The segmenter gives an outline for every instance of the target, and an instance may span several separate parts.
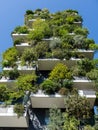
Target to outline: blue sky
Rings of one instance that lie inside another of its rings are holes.
[[[34,10],[38,8],[47,8],[52,12],[61,11],[59,10],[73,9],[78,10],[79,13],[83,18],[84,19],[83,26],[88,28],[89,32],[90,32],[89,37],[95,40],[96,43],[98,43],[98,38],[97,34],[98,28],[98,1],[96,0],[7,0],[0,0],[0,53],[4,51],[8,48],[12,46],[13,46],[13,42],[11,37],[11,33],[14,29],[15,27],[19,25],[23,25],[24,23],[24,15],[26,10],[31,9],[29,10]],[[96,53],[95,58],[98,58],[98,54],[97,55]]]

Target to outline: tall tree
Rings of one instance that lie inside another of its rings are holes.
[[[85,119],[89,119],[92,115],[90,104],[86,98],[84,97],[82,97],[78,95],[74,95],[72,96],[73,95],[69,96],[69,97],[65,99],[65,103],[66,111],[69,115],[70,116],[74,116],[75,118],[81,120],[79,121],[83,121]]]
[[[55,108],[51,108],[50,111],[49,116],[50,116],[48,128],[50,129],[48,130],[61,130],[62,128],[63,121],[63,117],[60,109]]]
[[[64,116],[64,121],[63,130],[78,130],[79,121],[73,116],[71,117],[67,114],[69,113],[65,113]]]

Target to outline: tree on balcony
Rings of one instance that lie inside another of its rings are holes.
[[[63,121],[63,116],[60,109],[55,108],[51,108],[49,111],[49,120],[48,129],[51,130],[61,130],[62,129],[62,125],[64,120]]]
[[[49,25],[47,22],[40,20],[42,19],[38,19],[34,22],[33,22],[32,26],[32,30],[29,32],[28,39],[31,40],[35,40],[39,41],[46,37],[50,37],[52,35],[51,32]]]
[[[0,101],[3,102],[7,101],[9,99],[9,95],[8,90],[6,86],[7,85],[1,84],[0,85]]]
[[[87,126],[84,126],[84,130],[98,130],[98,129],[96,129],[93,127],[89,125],[85,125]]]
[[[64,113],[64,121],[63,130],[78,130],[79,120],[78,120],[73,116],[71,117],[67,114],[69,113]]]
[[[45,92],[43,93],[50,94],[55,94],[55,92],[59,89],[59,85],[53,81],[48,79],[44,81],[40,86],[40,88]]]
[[[34,14],[35,13],[31,10],[27,10],[26,13],[26,15]]]
[[[14,112],[17,113],[18,118],[22,116],[23,116],[24,110],[24,108],[23,104],[15,104],[14,107]]]
[[[73,116],[77,119],[85,123],[85,121],[88,121],[86,120],[92,117],[92,113],[89,102],[88,101],[85,97],[81,97],[78,95],[72,95],[74,96],[69,96],[69,97],[65,99],[65,105],[66,111],[69,115],[71,118]]]
[[[36,44],[34,51],[35,49],[35,54],[37,57],[38,58],[45,58],[46,53],[48,53],[49,49],[49,44],[48,46],[47,42],[43,41],[39,42],[38,41],[37,46]]]
[[[26,27],[28,26],[23,25],[25,26],[17,26],[12,33],[24,34],[28,34],[29,32],[28,28]]]
[[[49,80],[50,79],[54,81],[60,82],[61,80],[61,82],[65,79],[72,79],[72,74],[68,68],[67,67],[67,66],[61,63],[58,63],[51,72],[49,76]]]
[[[14,47],[12,47],[8,49],[3,53],[3,67],[12,66],[12,68],[15,64],[15,62],[16,62],[19,55],[19,53],[17,49]]]
[[[24,75],[21,75],[17,80],[17,86],[19,90],[23,95],[25,91],[27,91],[36,92],[37,88],[36,86],[37,76],[34,74],[28,74]]]
[[[79,27],[75,29],[74,32],[74,33],[78,35],[82,35],[86,37],[87,37],[88,33],[89,35],[89,30],[88,32],[87,28],[81,28]]]
[[[86,75],[86,73],[89,78],[90,74],[89,76],[87,73],[88,73],[94,69],[94,65],[93,61],[86,58],[84,59],[83,59],[77,62],[77,65],[72,68],[73,72],[73,75],[79,77],[84,76],[85,78]]]
[[[37,58],[37,56],[35,50],[32,48],[28,48],[26,49],[25,49],[21,57],[22,65],[23,65],[31,66],[32,68],[33,60],[34,62]]]

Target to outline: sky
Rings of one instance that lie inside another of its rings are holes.
[[[77,10],[82,17],[83,19],[83,26],[87,28],[89,28],[88,29],[90,33],[88,37],[94,39],[95,43],[98,43],[98,38],[97,34],[98,30],[98,0],[0,0],[0,53],[4,52],[6,49],[13,46],[13,42],[11,37],[11,33],[14,29],[15,27],[20,25],[20,26],[24,24],[24,15],[27,9],[28,10],[34,10],[38,8],[45,8],[49,9],[49,11],[53,13],[54,12],[60,11],[68,9],[72,9]],[[98,58],[98,53],[96,53],[94,58]]]

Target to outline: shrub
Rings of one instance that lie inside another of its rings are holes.
[[[71,89],[73,84],[72,80],[66,79],[64,79],[63,81],[63,85],[62,83],[63,87],[69,88],[67,89]]]
[[[17,69],[12,70],[8,71],[8,77],[12,80],[14,80],[19,77],[20,74],[19,73]]]
[[[54,58],[63,59],[64,57],[64,55],[61,49],[54,49],[52,52],[52,54]]]
[[[17,26],[12,33],[17,33],[22,34],[20,33],[25,34],[29,33],[29,31],[27,27],[25,26]]]
[[[61,63],[58,63],[51,72],[49,76],[49,79],[57,82],[62,83],[63,80],[66,79],[72,79],[72,74],[68,68],[67,67],[67,66]]]
[[[26,13],[26,15],[34,14],[35,13],[31,10],[27,10]]]
[[[89,78],[91,80],[96,80],[98,76],[98,70],[94,69],[92,70],[86,74],[87,78]]]
[[[34,74],[25,74],[27,75],[22,75],[18,77],[17,81],[17,85],[19,90],[20,91],[24,93],[24,91],[29,91],[36,92],[37,88],[36,89],[36,84],[37,76]]]
[[[15,65],[15,60],[16,62],[19,55],[19,53],[15,47],[10,47],[12,48],[7,49],[3,54],[4,63],[3,63],[6,67],[7,65],[10,66],[8,65],[12,66]]]
[[[2,102],[3,101],[4,102],[8,100],[9,99],[9,95],[8,90],[6,86],[7,85],[1,84],[0,85],[0,101]]]
[[[18,38],[14,41],[14,45],[20,44],[28,40],[22,38]]]
[[[15,104],[14,107],[14,112],[17,113],[18,118],[21,116],[23,116],[24,110],[24,105],[20,104]]]
[[[47,94],[54,94],[58,88],[58,87],[57,83],[56,83],[51,80],[48,79],[44,81],[40,86],[42,90],[45,90],[43,91]]]
[[[69,91],[70,90],[64,87],[62,87],[59,91],[58,93],[62,95],[68,95]]]

